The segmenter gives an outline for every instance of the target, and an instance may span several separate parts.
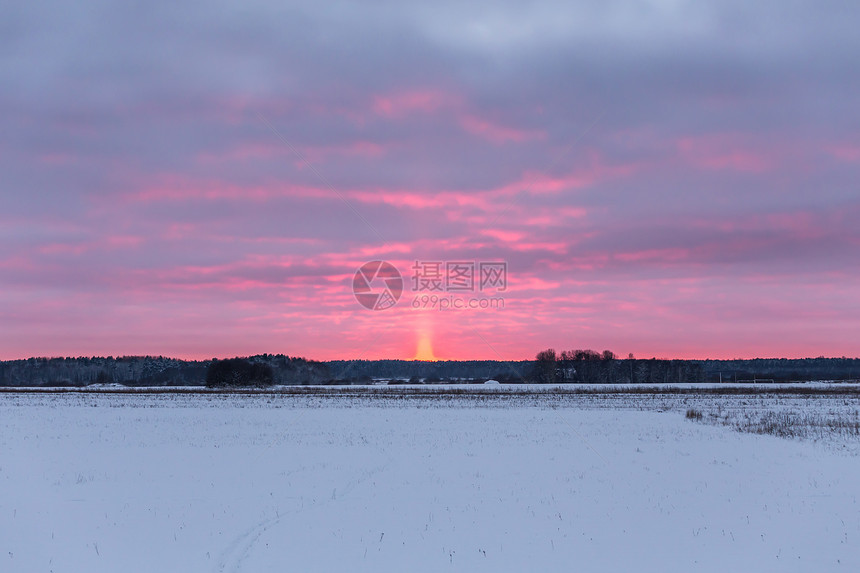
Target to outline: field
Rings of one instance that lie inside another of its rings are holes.
[[[53,572],[463,571],[860,571],[860,441],[852,424],[860,407],[856,393],[833,391],[822,385],[821,392],[741,392],[734,395],[664,390],[634,393],[512,393],[496,389],[418,394],[410,390],[235,394],[207,393],[0,393],[0,571]],[[790,435],[751,423],[764,418],[798,425]],[[689,409],[702,413],[701,419],[687,417]]]

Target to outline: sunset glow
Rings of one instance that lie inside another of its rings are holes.
[[[433,353],[431,340],[429,335],[425,334],[421,334],[419,338],[416,353],[414,357],[415,360],[430,361],[438,360]]]
[[[860,352],[860,131],[856,102],[857,7],[744,8],[743,27],[725,27],[736,20],[728,3],[653,2],[628,10],[550,2],[509,9],[490,3],[470,7],[441,3],[429,11],[408,2],[357,7],[252,2],[246,18],[213,9],[193,34],[169,22],[195,22],[200,15],[178,6],[163,18],[90,6],[86,14],[21,5],[14,16],[34,36],[5,37],[0,71],[0,357],[152,354],[194,359],[276,352],[313,358],[524,359],[547,347],[608,349],[641,357],[857,356]],[[415,262],[505,262],[506,289],[416,289]],[[403,276],[403,291],[394,305],[373,311],[356,302],[353,275],[364,262],[389,261]],[[422,295],[442,297],[426,309]]]

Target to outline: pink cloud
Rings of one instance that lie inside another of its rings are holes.
[[[850,162],[856,162],[860,161],[860,146],[847,143],[845,144],[838,145],[830,147],[830,152],[837,158],[843,161]]]
[[[196,179],[172,173],[166,173],[152,177],[153,181],[141,184],[140,189],[115,195],[125,202],[136,203],[213,201],[264,202],[283,197],[325,199],[339,199],[342,193],[324,186],[304,185],[294,183],[261,185],[242,185],[227,183],[217,179]]]
[[[533,276],[527,277],[513,277],[510,286],[510,290],[517,292],[536,290],[546,291],[547,290],[557,290],[560,286],[560,282],[556,281],[546,280]]]
[[[571,219],[580,219],[586,217],[588,212],[585,208],[579,207],[555,207],[538,214],[527,216],[523,221],[525,225],[545,227],[560,225],[570,222]]]
[[[704,229],[715,229],[730,236],[739,233],[759,233],[766,232],[770,238],[775,239],[790,237],[797,239],[810,239],[822,236],[828,232],[842,215],[845,210],[840,208],[840,212],[816,213],[805,211],[780,212],[755,215],[738,216],[731,219],[698,219],[691,222],[693,226]]]
[[[460,124],[466,131],[472,134],[483,138],[495,144],[503,144],[509,142],[522,142],[532,140],[546,139],[546,132],[539,130],[525,130],[508,127],[497,124],[473,115],[464,115],[460,120]]]
[[[141,246],[145,241],[144,237],[131,235],[109,235],[102,241],[109,249],[118,249],[135,248]]]
[[[504,242],[515,242],[520,241],[527,235],[523,232],[519,232],[510,230],[494,229],[481,229],[481,234],[497,239]]]
[[[86,253],[96,251],[106,251],[123,250],[136,248],[141,246],[145,241],[144,237],[129,235],[107,235],[89,240],[74,242],[52,242],[43,244],[36,247],[35,251],[43,255],[80,256]]]
[[[467,207],[490,214],[504,210],[508,202],[499,200],[525,192],[536,194],[556,194],[593,185],[616,178],[629,176],[639,168],[640,164],[632,163],[611,165],[604,162],[596,154],[592,154],[588,164],[565,175],[557,176],[536,172],[528,172],[518,179],[487,189],[385,188],[387,187],[333,189],[322,184],[296,184],[238,185],[215,179],[196,179],[168,172],[151,178],[151,182],[142,184],[140,189],[111,196],[122,198],[126,201],[143,203],[166,202],[219,201],[265,202],[278,198],[303,198],[323,200],[338,200],[342,198],[366,204],[385,205],[419,210],[432,209],[447,209],[445,216],[453,220],[461,219],[460,210]],[[344,148],[334,147],[310,152],[374,155],[384,153],[386,148],[367,142],[355,142]],[[278,147],[253,146],[248,148],[237,148],[235,157],[250,157],[257,153],[275,153]],[[583,207],[561,207],[551,215],[567,218],[582,217],[587,213]]]
[[[299,167],[304,167],[303,163],[287,145],[281,142],[269,143],[254,142],[241,144],[233,148],[218,152],[206,152],[198,154],[197,159],[201,164],[220,164],[224,162],[240,162],[252,160],[285,159],[292,159]],[[308,145],[296,146],[304,159],[312,163],[320,162],[332,156],[377,158],[382,156],[389,150],[384,146],[375,142],[358,140],[344,143],[319,146],[315,145]]]
[[[632,262],[655,261],[662,263],[683,261],[690,258],[690,250],[683,248],[667,248],[663,249],[649,249],[637,251],[617,253],[613,255],[614,259],[624,262]]]
[[[54,166],[63,165],[71,163],[75,160],[75,156],[69,153],[59,152],[50,153],[42,154],[40,158],[43,164]]]
[[[774,166],[776,158],[773,150],[763,151],[751,145],[747,137],[731,134],[716,134],[718,135],[695,136],[681,137],[676,144],[678,152],[682,159],[700,168],[716,170],[731,170],[747,172],[761,172],[769,170]]]
[[[158,202],[205,201],[217,200],[265,201],[278,195],[276,190],[259,187],[231,185],[216,181],[186,181],[170,176],[164,176],[162,182],[148,185],[141,190],[124,194],[125,199],[130,202],[139,202],[143,203]]]
[[[390,118],[398,118],[415,113],[431,113],[443,107],[457,103],[457,99],[450,95],[436,89],[427,89],[425,90],[414,90],[376,96],[373,100],[372,109],[376,114]]]
[[[197,159],[200,163],[207,164],[218,164],[224,162],[238,162],[250,160],[269,159],[288,156],[292,153],[288,147],[279,143],[247,142],[222,151],[208,151],[202,152],[197,155]]]
[[[532,193],[543,194],[554,194],[573,189],[583,188],[613,179],[627,177],[633,174],[643,166],[637,162],[607,164],[598,153],[589,153],[588,158],[588,165],[576,168],[566,175],[558,176],[553,176],[540,172],[527,172],[519,181],[508,184],[496,190],[503,194],[511,194],[526,190]]]
[[[510,246],[513,251],[519,252],[542,251],[547,251],[559,254],[564,254],[568,251],[569,247],[568,242],[539,242],[541,241],[525,242],[521,241]]]
[[[380,246],[367,246],[358,248],[356,252],[365,257],[372,257],[384,254],[389,256],[396,253],[404,254],[408,254],[413,251],[414,245],[410,243],[398,242],[400,243],[390,243]]]

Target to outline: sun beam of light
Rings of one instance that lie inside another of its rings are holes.
[[[428,330],[422,330],[419,334],[418,342],[415,357],[414,355],[414,360],[429,361],[436,361],[437,359],[433,352],[432,347],[431,337]]]

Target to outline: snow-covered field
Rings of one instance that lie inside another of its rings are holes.
[[[396,572],[485,571],[860,571],[860,454],[851,437],[810,441],[749,434],[685,419],[686,408],[737,410],[799,409],[849,415],[859,408],[856,397],[595,396],[461,397],[407,399],[357,397],[92,394],[0,394],[0,572],[92,572],[351,571]]]

